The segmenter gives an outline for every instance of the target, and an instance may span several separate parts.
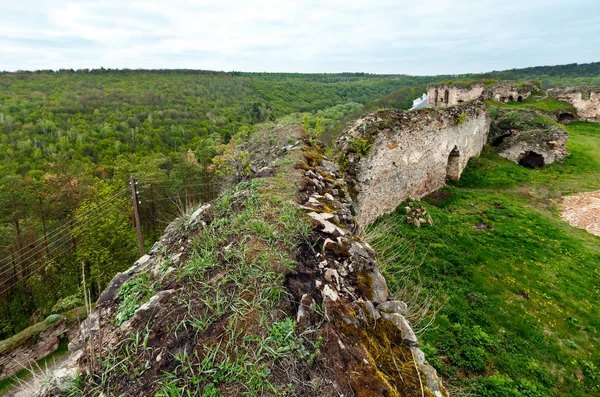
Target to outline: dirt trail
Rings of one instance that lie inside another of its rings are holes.
[[[562,211],[561,218],[571,225],[580,228],[582,228],[591,233],[600,236],[600,190],[597,191],[580,193],[569,196],[563,197]]]

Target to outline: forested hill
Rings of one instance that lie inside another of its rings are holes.
[[[195,71],[112,71],[99,70],[25,72],[0,74],[0,278],[0,340],[49,314],[82,303],[79,291],[83,262],[91,291],[95,295],[116,272],[128,266],[138,255],[127,189],[129,174],[135,174],[140,182],[142,224],[147,247],[160,235],[166,223],[190,204],[211,198],[220,187],[219,168],[212,160],[232,156],[233,145],[226,145],[233,135],[243,140],[258,124],[302,122],[305,112],[312,127],[318,122],[326,130],[367,103],[404,88],[401,107],[410,104],[414,92],[420,94],[430,78],[352,74],[324,75],[227,73]]]
[[[573,63],[573,64],[550,66],[541,66],[518,69],[514,69],[503,71],[495,71],[483,74],[482,77],[509,80],[541,80],[546,88],[555,86],[560,87],[575,85],[598,85],[600,82],[600,62],[594,62],[596,63],[582,64]]]
[[[83,302],[80,293],[83,263],[92,299],[115,273],[127,267],[138,255],[126,182],[132,173],[140,180],[142,227],[147,248],[161,235],[163,226],[188,206],[211,198],[224,182],[220,172],[225,160],[237,156],[241,174],[247,172],[244,155],[233,153],[232,136],[241,142],[257,129],[275,124],[305,124],[308,128],[330,130],[338,128],[343,121],[377,107],[410,107],[413,99],[423,93],[427,84],[457,76],[376,75],[361,73],[321,74],[220,72],[186,70],[110,70],[102,69],[0,73],[0,275],[0,340],[9,336],[51,313],[66,310]],[[600,64],[590,64],[522,69],[488,74],[490,78],[542,79],[546,85],[600,84],[597,70]]]

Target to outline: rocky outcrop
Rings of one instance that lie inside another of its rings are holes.
[[[567,133],[561,127],[557,127],[550,130],[530,130],[522,132],[516,132],[505,138],[499,147],[501,150],[499,155],[521,165],[530,168],[538,168],[551,163],[568,156],[566,149],[566,143],[568,139]]]
[[[238,357],[243,357],[244,363],[256,356],[258,361],[246,368],[261,374],[254,381],[267,382],[271,390],[293,389],[292,395],[423,396],[447,396],[446,391],[432,368],[426,362],[414,332],[405,317],[407,306],[393,298],[377,265],[374,251],[359,235],[346,182],[338,165],[324,157],[320,148],[308,141],[282,149],[280,158],[266,166],[272,169],[268,176],[246,181],[219,199],[172,223],[147,255],[141,258],[127,271],[117,274],[98,300],[96,307],[70,346],[82,355],[77,369],[59,369],[60,379],[48,383],[57,387],[43,389],[37,396],[62,395],[66,377],[82,372],[85,395],[133,393],[140,395],[153,395],[171,379],[178,388],[178,377],[196,376],[197,382],[194,386],[182,380],[182,387],[199,392],[218,387],[223,395],[241,395],[246,389],[236,386],[257,373],[240,375]],[[296,322],[297,332],[274,333],[273,328],[283,316]],[[309,227],[301,236],[280,230],[281,225],[301,221]],[[130,311],[124,291],[132,291],[133,286],[144,292],[137,292]],[[282,207],[295,209],[282,211],[262,202],[268,198]],[[208,353],[212,348],[224,364],[220,367]],[[262,308],[272,294],[283,297]],[[273,343],[281,338],[289,342],[282,347]],[[121,350],[127,351],[126,371],[122,359]],[[296,193],[291,197],[282,191],[290,187]],[[208,370],[195,374],[200,365],[208,365]],[[119,322],[120,315],[125,309],[130,313]],[[95,367],[103,362],[113,362],[107,367]],[[254,267],[253,263],[267,265],[267,269]],[[232,283],[233,271],[241,275]],[[266,193],[260,198],[256,186]],[[217,301],[212,295],[224,293]],[[181,373],[183,364],[191,366]],[[245,257],[255,258],[244,262]]]
[[[531,168],[537,168],[567,157],[566,144],[569,136],[562,127],[548,115],[536,110],[520,109],[505,109],[493,108],[494,117],[491,126],[489,140],[492,146],[497,146],[500,150],[499,155],[521,165]]]
[[[358,220],[362,224],[372,223],[378,216],[394,211],[398,205],[407,199],[419,199],[443,186],[448,179],[455,180],[459,178],[469,159],[479,155],[488,135],[490,120],[483,101],[478,100],[458,106],[438,109],[427,109],[408,112],[404,111],[383,111],[367,115],[358,120],[342,134],[337,143],[341,163],[349,180],[353,182],[351,189]]]
[[[309,327],[314,327],[318,319],[311,317],[306,309],[316,302],[322,305],[327,320],[320,332],[324,342],[321,358],[326,376],[331,379],[343,379],[346,374],[353,373],[352,377],[347,377],[347,385],[336,383],[337,393],[346,395],[369,396],[404,396],[421,395],[446,396],[446,392],[434,369],[426,363],[423,352],[418,348],[419,342],[409,323],[404,316],[408,310],[406,304],[395,300],[388,289],[386,280],[377,267],[375,251],[355,233],[360,228],[352,214],[353,201],[348,194],[348,186],[338,165],[313,152],[308,169],[304,175],[304,188],[299,194],[301,205],[311,218],[316,232],[313,245],[322,248],[309,261],[302,263],[296,271],[288,276],[289,285],[299,286],[291,291],[299,302],[298,319]],[[310,286],[300,282],[307,279],[312,280]],[[332,390],[324,395],[336,395],[336,391]]]
[[[600,122],[600,87],[569,87],[565,88],[560,88],[550,89],[546,92],[554,98],[571,104],[577,111],[577,117],[582,120],[593,122]],[[558,117],[562,117],[564,121],[573,121],[573,115],[567,112],[564,112]]]
[[[0,344],[0,381],[15,374],[21,370],[34,367],[36,362],[46,357],[57,350],[61,342],[65,342],[74,337],[77,331],[77,324],[78,318],[81,319],[85,318],[85,310],[82,308],[77,308],[50,321],[51,317],[47,320],[37,324],[25,330]]]

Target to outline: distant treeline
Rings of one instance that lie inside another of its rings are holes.
[[[126,183],[132,173],[139,178],[142,198],[142,224],[148,248],[159,235],[166,223],[189,204],[213,198],[221,183],[213,171],[215,158],[223,159],[232,146],[227,144],[232,137],[245,138],[258,126],[282,123],[301,123],[307,113],[311,127],[318,122],[327,130],[324,136],[332,139],[348,123],[366,112],[382,108],[409,108],[413,99],[425,92],[427,84],[457,76],[432,76],[378,75],[363,73],[314,74],[225,72],[189,70],[94,69],[0,73],[0,285],[0,339],[7,337],[49,314],[79,303],[82,265],[91,291],[96,295],[116,272],[127,268],[138,255]],[[559,86],[571,83],[600,84],[600,63],[521,69],[485,74],[484,77],[520,80],[541,79],[545,84]],[[111,204],[96,210],[109,199]],[[464,75],[471,78],[483,75]]]

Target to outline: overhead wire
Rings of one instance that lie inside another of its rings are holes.
[[[84,221],[85,219],[106,206],[121,196],[130,189],[126,188],[100,204],[75,218],[65,223],[56,229],[32,242],[27,244],[28,246],[35,245],[44,241],[44,243],[51,240],[56,236],[69,231],[68,229],[76,224]],[[9,261],[8,266],[14,257],[20,258],[24,255],[20,252],[27,249],[27,247],[23,247],[9,256],[8,256],[0,260],[0,264],[5,261]],[[0,265],[0,269],[6,266],[6,262],[4,265]],[[37,249],[37,248],[30,248],[30,250]]]
[[[47,249],[44,245],[43,247],[38,247],[37,252],[30,252],[25,255],[29,255],[25,258],[21,257],[19,258],[19,262],[23,263],[28,261]],[[92,217],[88,215],[87,221],[82,221],[81,225],[74,226],[74,228],[84,225],[86,223],[90,223],[96,221],[104,216],[103,212]],[[66,239],[67,241],[73,237],[72,230],[69,230],[67,234],[64,234],[53,241],[52,240],[52,244],[55,244]],[[6,266],[4,270],[0,275],[1,276],[7,273],[9,269],[8,270]]]
[[[50,253],[46,253],[41,257],[30,263],[21,269],[20,270],[23,275],[33,268],[34,266],[47,257],[52,256],[59,256],[67,252],[70,248],[67,244],[72,240],[67,240],[57,247]],[[30,277],[43,268],[44,263],[42,262],[33,270],[26,276],[23,277],[23,279]],[[22,281],[22,280],[18,280],[0,291],[0,296],[6,292]],[[19,274],[15,272],[15,273],[1,282],[0,285],[6,284],[16,276]],[[72,235],[73,238],[77,238],[86,231],[83,229],[77,233]],[[56,253],[59,249],[65,246],[67,245],[58,255],[50,255]],[[101,217],[99,216],[93,219],[96,223]],[[92,222],[90,220],[90,225]]]
[[[66,244],[83,234],[86,230],[82,228],[79,232],[73,233],[73,229],[83,226],[89,226],[103,217],[103,213],[95,214],[129,191],[130,186],[116,193],[111,197],[98,205],[75,218],[65,223],[58,228],[28,244],[28,246],[34,245],[27,252],[22,252],[28,248],[23,247],[11,255],[0,260],[0,264],[4,261],[9,260],[4,265],[0,265],[0,277],[12,269],[13,261],[16,256],[21,264],[37,256],[44,251],[47,252],[41,256],[20,269],[20,272],[24,275],[27,271],[32,270],[24,279],[30,277],[44,267],[42,260],[62,255],[71,248]],[[153,183],[149,183],[150,186],[167,187],[196,187],[200,186],[221,187],[225,185],[224,183],[213,183],[189,184],[166,184],[162,185]],[[0,286],[9,283],[13,278],[18,276],[18,272],[14,272],[11,276],[0,282]],[[10,290],[22,280],[18,280],[0,291],[0,295]],[[173,200],[173,197],[148,200],[144,200],[147,202],[152,202],[168,200]],[[198,197],[205,193],[195,193],[185,197]],[[37,246],[35,244],[42,242],[43,240],[44,244]],[[56,254],[65,244],[66,247]],[[178,199],[185,198],[184,196],[177,196]],[[50,249],[51,245],[55,246]],[[39,266],[35,267],[39,262]]]
[[[107,205],[111,202],[115,200],[120,196],[127,192],[130,188],[126,188],[116,193],[108,199],[82,214],[79,215],[79,218],[85,218],[89,214],[93,213]],[[45,236],[47,238],[54,234],[58,233],[67,228],[73,223],[78,222],[78,219],[74,218],[55,229]],[[44,239],[44,235],[35,241],[30,244],[34,244],[40,242]],[[15,252],[14,254],[18,254],[18,253],[26,248],[24,247]]]

